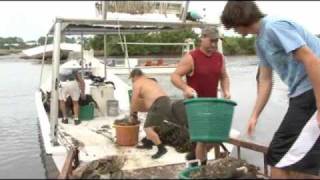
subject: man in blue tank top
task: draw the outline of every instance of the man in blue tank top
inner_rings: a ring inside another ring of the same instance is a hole
[[[305,29],[300,25],[290,20],[267,16],[261,13],[254,1],[228,1],[224,9],[221,18],[223,25],[228,29],[232,28],[237,32],[243,35],[252,34],[256,35],[256,50],[257,54],[260,59],[259,70],[259,89],[255,107],[249,120],[247,130],[249,135],[252,134],[258,118],[265,106],[271,93],[272,87],[272,71],[278,73],[282,81],[288,86],[290,99],[288,111],[280,125],[271,142],[267,155],[267,162],[271,167],[271,174],[272,178],[288,178],[299,177],[299,172],[316,175],[319,175],[320,163],[320,116],[318,112],[320,108],[320,40],[314,35]]]

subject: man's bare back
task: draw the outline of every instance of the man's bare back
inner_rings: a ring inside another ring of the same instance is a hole
[[[137,91],[139,97],[142,98],[147,109],[149,109],[153,103],[156,99],[162,96],[167,96],[167,95],[157,82],[148,78],[144,76],[142,76],[136,81],[135,81],[133,85],[135,90]]]

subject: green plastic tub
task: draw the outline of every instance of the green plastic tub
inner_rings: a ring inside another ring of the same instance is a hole
[[[199,166],[195,166],[197,167],[190,167],[185,169],[179,173],[179,179],[193,179],[191,178],[190,177],[190,173],[194,172],[199,171],[201,167]]]
[[[230,129],[231,127],[234,110],[234,106],[237,106],[236,102],[229,100],[214,98],[196,98],[192,99],[183,100],[186,107],[187,116],[189,127],[189,133],[192,141],[203,142],[223,142],[228,141]]]
[[[132,94],[132,90],[128,90],[129,100],[130,104],[131,102]]]
[[[79,119],[79,120],[84,121],[92,120],[94,117],[94,105],[91,103],[87,104],[89,105],[80,106]]]

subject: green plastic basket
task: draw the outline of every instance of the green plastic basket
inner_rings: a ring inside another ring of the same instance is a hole
[[[197,167],[190,167],[185,169],[179,173],[179,179],[191,179],[190,177],[190,173],[197,171],[199,171],[201,167],[199,166],[195,166]]]
[[[89,105],[80,106],[79,119],[80,120],[82,121],[91,120],[94,118],[94,105],[91,103],[87,104]]]
[[[229,134],[232,122],[234,108],[237,104],[233,101],[229,100],[214,98],[196,98],[192,99],[188,99],[184,101],[186,108],[187,115],[189,127],[189,133],[192,141],[203,142],[223,142],[229,140]]]

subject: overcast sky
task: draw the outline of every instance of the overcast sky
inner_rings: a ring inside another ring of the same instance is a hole
[[[0,1],[0,21],[1,25],[0,30],[0,37],[16,36],[21,37],[26,41],[29,40],[36,40],[38,37],[47,33],[55,17],[58,16],[74,18],[95,18],[95,12],[94,1],[11,1]],[[292,19],[303,25],[313,33],[320,34],[320,23],[318,19],[320,16],[320,2],[312,1],[257,1],[258,4],[261,10],[266,14],[279,16]],[[226,2],[224,1],[191,1],[190,6],[189,4],[190,9],[196,10],[202,12],[202,8],[206,8],[206,20],[213,22],[219,22],[219,18]],[[233,35],[233,31],[227,31],[224,35]]]

